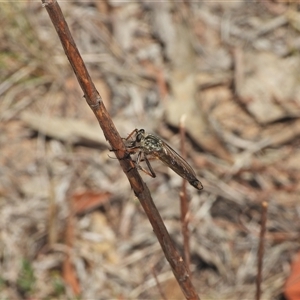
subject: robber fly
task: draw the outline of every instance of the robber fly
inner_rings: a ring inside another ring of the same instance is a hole
[[[156,177],[156,175],[152,168],[150,164],[149,159],[159,159],[179,175],[183,178],[187,180],[192,186],[199,190],[203,189],[201,182],[197,179],[194,171],[190,165],[174,150],[166,143],[156,136],[151,134],[146,134],[144,129],[135,129],[125,140],[125,145],[129,153],[133,154],[138,153],[136,163],[137,167],[152,177]],[[146,163],[150,172],[149,172],[140,166],[140,162],[144,160]]]

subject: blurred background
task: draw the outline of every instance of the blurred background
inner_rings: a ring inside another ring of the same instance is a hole
[[[270,1],[160,1],[104,1],[69,1],[59,2],[76,43],[96,86],[122,137],[126,137],[135,128],[142,128],[161,137],[176,150],[180,149],[179,127],[180,119],[185,116],[187,159],[205,188],[201,193],[188,184],[190,204],[189,226],[190,232],[193,282],[202,299],[254,299],[262,200],[268,203],[262,290],[262,299],[300,299],[294,286],[299,280],[299,223],[300,115],[300,33],[300,8],[297,3]],[[48,15],[40,1],[1,2],[0,89],[0,290],[2,299],[63,299],[77,297],[84,299],[162,299],[155,279],[156,275],[167,299],[184,299],[148,221],[90,109],[85,100]],[[152,163],[157,178],[141,174],[178,249],[182,253],[179,193],[183,179],[159,162]]]

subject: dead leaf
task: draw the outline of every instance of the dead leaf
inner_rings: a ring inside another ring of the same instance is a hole
[[[73,256],[70,255],[70,253],[66,253],[65,260],[63,261],[62,270],[62,275],[63,277],[65,282],[69,285],[73,292],[75,296],[79,296],[81,292],[81,290],[76,270],[73,264],[72,259]],[[69,249],[72,249],[74,246],[74,241],[75,237],[74,230],[75,226],[74,224],[75,220],[74,215],[72,213],[68,216],[65,231],[65,242]]]
[[[109,201],[111,197],[111,193],[107,192],[101,192],[83,191],[85,192],[80,192],[75,194],[74,193],[72,197],[74,213],[77,214],[81,214],[96,208],[102,205],[103,205]]]
[[[74,144],[77,143],[88,145],[98,146],[102,146],[107,144],[105,139],[98,125],[92,125],[80,120],[63,118],[52,117],[39,115],[29,112],[23,112],[20,117],[30,128],[43,134],[46,136],[65,142]]]
[[[299,252],[296,259],[295,260],[292,264],[291,269],[291,273],[286,282],[285,287],[284,293],[285,297],[289,300],[299,300],[300,298],[300,252]]]
[[[244,77],[238,89],[239,93],[239,99],[245,106],[249,113],[255,117],[257,121],[263,124],[273,122],[280,119],[288,117],[295,117],[300,115],[300,91],[298,67],[300,63],[299,57],[295,56],[285,58],[281,58],[271,53],[251,53],[244,54],[244,69],[245,67]]]
[[[69,285],[73,292],[75,296],[79,296],[81,292],[80,286],[75,269],[72,263],[69,255],[68,255],[65,260],[63,264],[63,277],[65,282]]]

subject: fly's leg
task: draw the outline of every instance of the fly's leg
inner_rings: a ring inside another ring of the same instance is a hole
[[[136,140],[132,138],[134,134],[137,135],[138,129],[136,129],[132,131],[127,137],[128,138],[122,138],[123,141],[127,150],[135,147],[136,145]]]
[[[144,158],[145,160],[149,170],[151,174],[150,176],[154,178],[156,177],[156,175],[148,159],[146,155],[144,153]]]
[[[140,151],[141,153],[140,147],[138,146],[134,147],[126,147],[126,149],[129,154],[134,154],[138,152],[136,151]]]
[[[139,147],[134,147],[134,142],[132,142],[132,146],[126,146],[126,150],[129,152],[129,155],[132,154],[136,153],[135,149],[139,149]],[[134,134],[138,132],[138,129],[134,129],[128,136],[127,138],[122,138],[122,140],[128,141]],[[109,151],[115,152],[118,150],[113,149],[109,149]],[[123,158],[125,159],[129,157],[127,156],[125,157]]]
[[[131,145],[126,147],[129,154],[134,154],[138,151],[139,151],[138,154],[137,159],[135,163],[138,169],[142,171],[153,178],[157,177],[156,176],[155,172],[154,172],[148,159],[142,150],[140,146],[135,146],[136,141],[133,141]],[[139,131],[137,128],[130,133],[126,139],[123,140],[128,141],[133,135],[138,133]],[[140,162],[145,160],[148,168],[148,170],[147,170],[140,165]],[[142,157],[143,155],[143,159]]]
[[[149,161],[145,154],[141,151],[138,154],[136,162],[135,162],[138,169],[142,171],[153,178],[157,177],[154,171],[151,166]],[[144,168],[140,165],[141,160],[142,161],[145,160],[149,171]],[[144,158],[142,160],[142,156],[143,154]]]
[[[140,147],[126,147],[126,152],[127,152],[123,158],[121,159],[127,159],[129,158],[131,154],[135,154],[139,149],[140,151]],[[115,152],[119,150],[113,149],[109,149],[110,152]],[[111,158],[110,155],[109,157]]]
[[[123,139],[126,141],[129,140],[132,136],[138,132],[138,129],[134,129],[128,136],[129,137]]]
[[[127,140],[132,137],[133,134],[138,132],[138,129],[134,129],[128,136],[126,139]]]

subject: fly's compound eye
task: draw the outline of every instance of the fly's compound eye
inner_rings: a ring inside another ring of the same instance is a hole
[[[136,142],[141,142],[142,139],[145,132],[145,130],[144,129],[140,129],[138,132],[137,136],[136,137]]]
[[[142,138],[142,133],[139,133],[136,138],[136,142],[141,142]]]
[[[143,134],[141,133],[139,133],[136,137],[135,141],[139,143],[142,139],[143,138]]]

